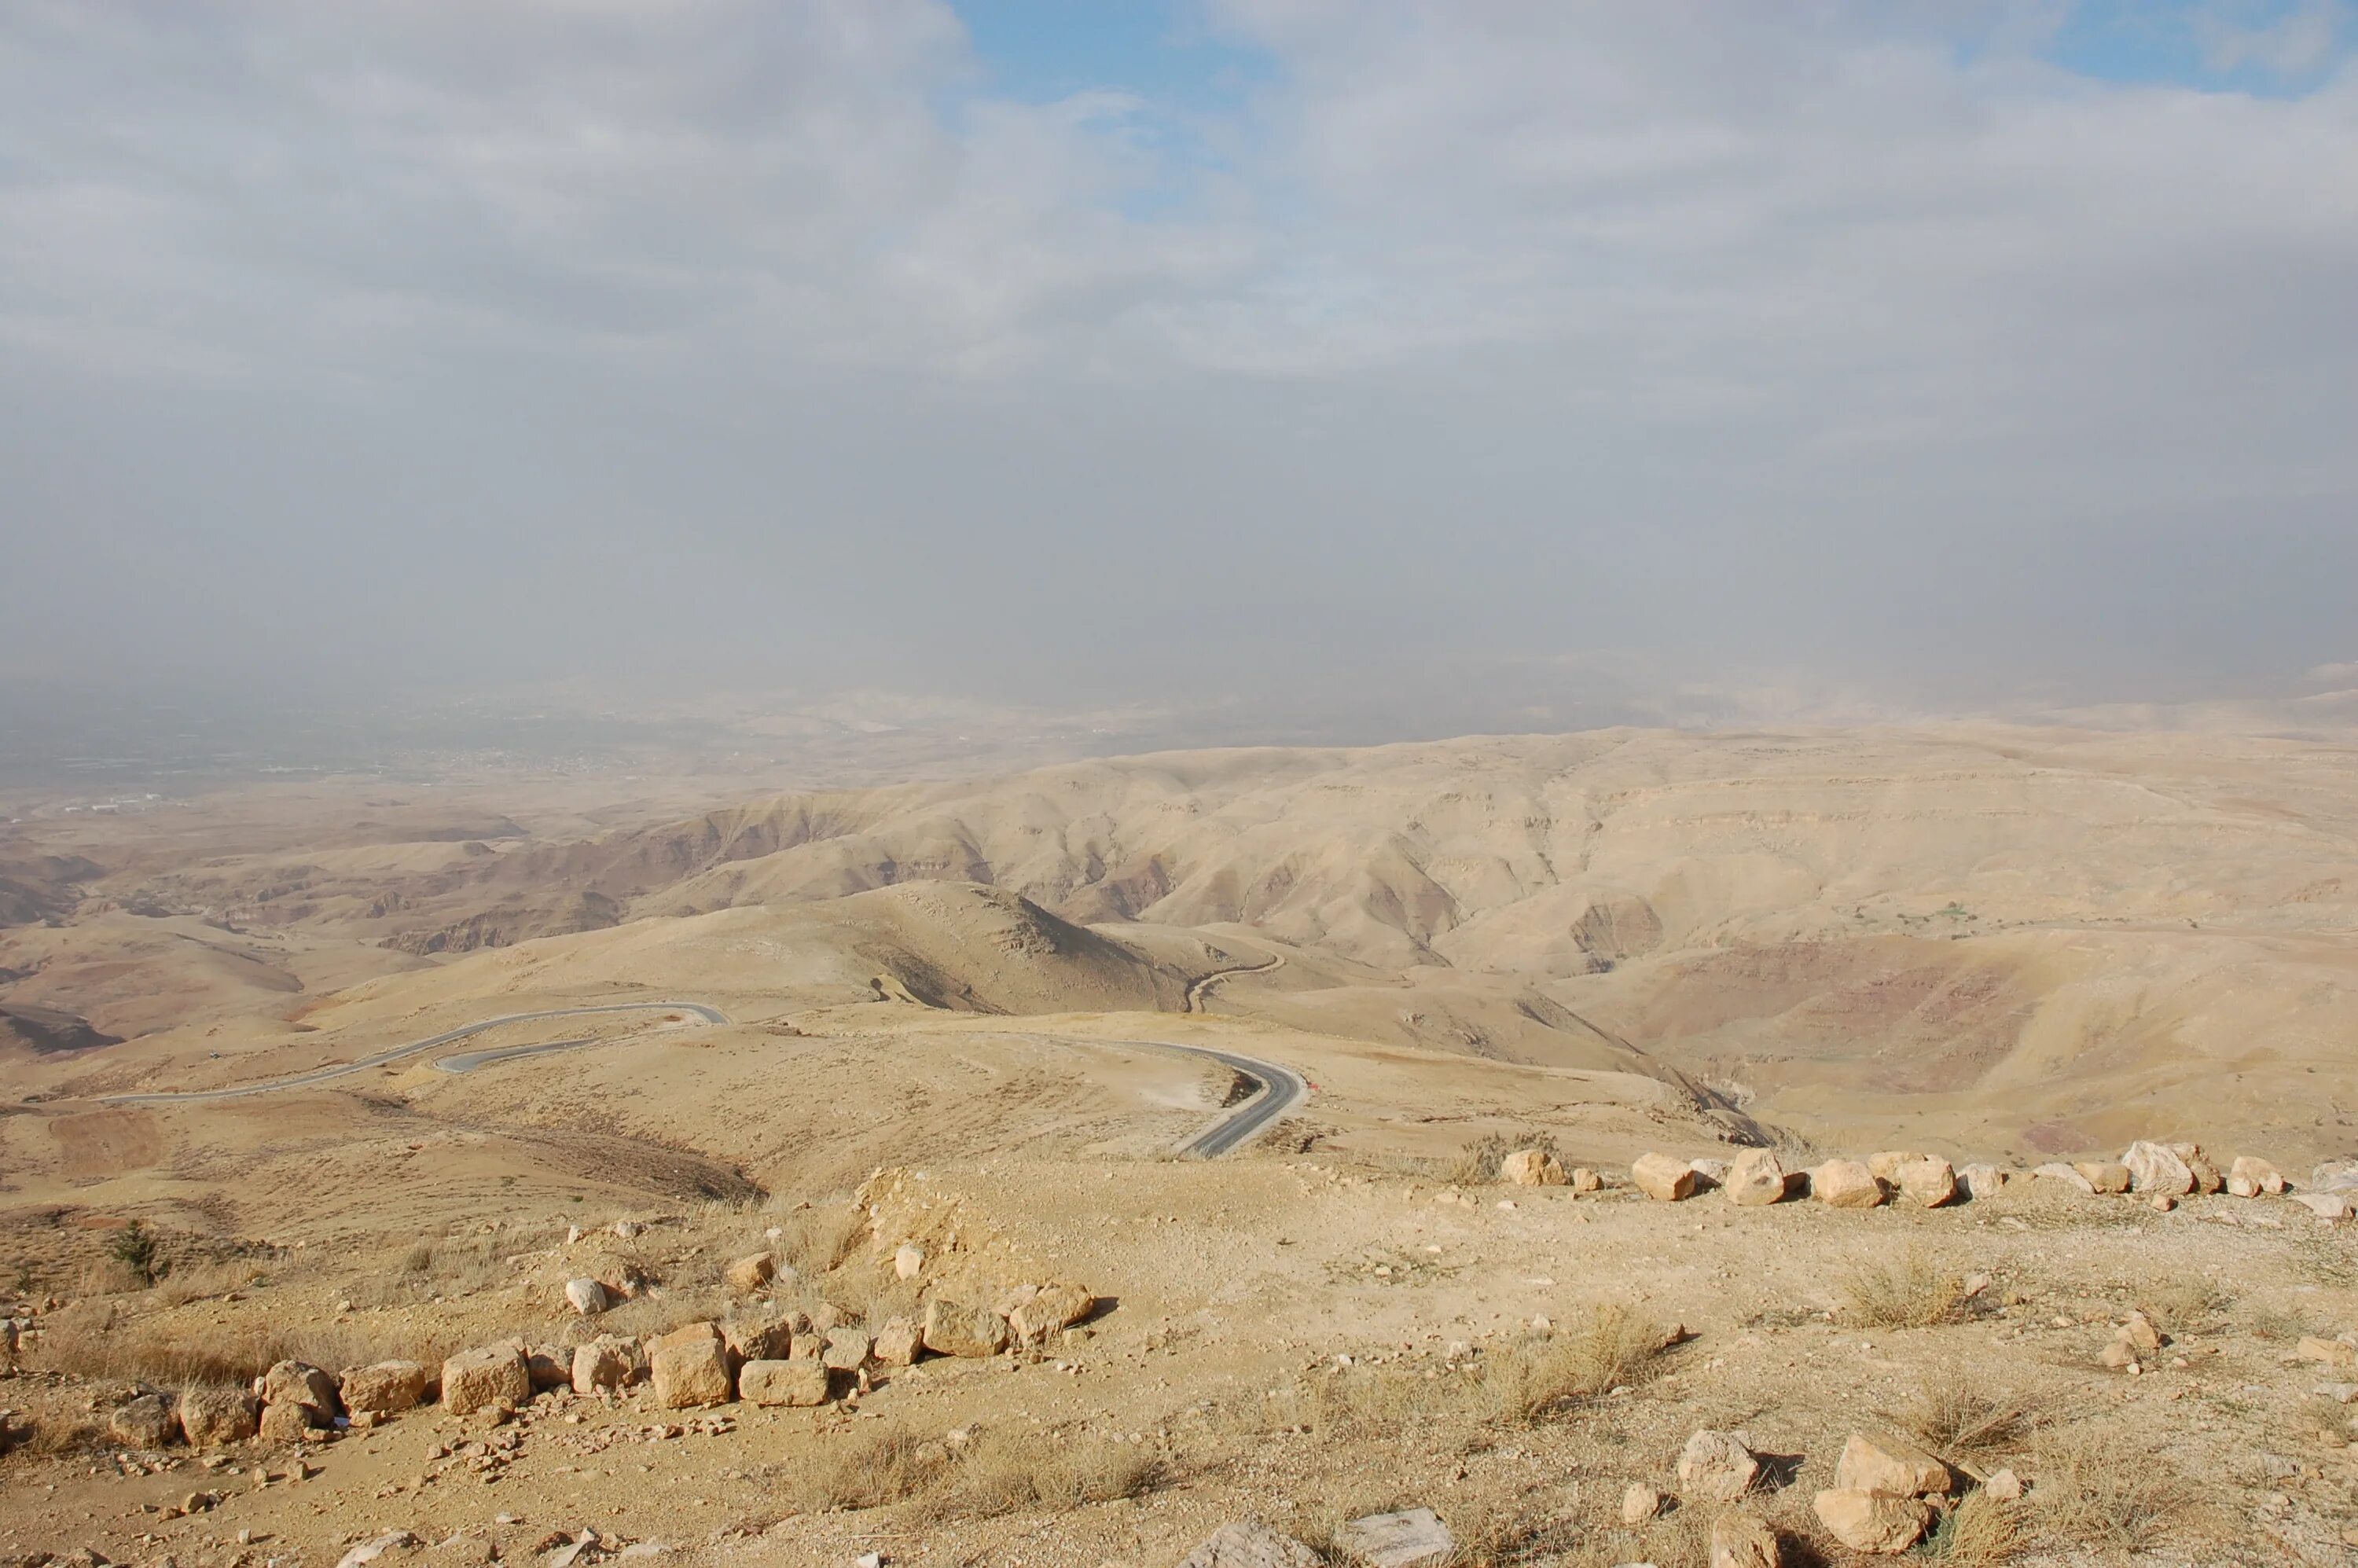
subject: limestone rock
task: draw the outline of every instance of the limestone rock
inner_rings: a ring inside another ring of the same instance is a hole
[[[1812,1507],[1819,1520],[1835,1539],[1853,1551],[1894,1554],[1907,1550],[1921,1538],[1932,1517],[1930,1506],[1914,1498],[1839,1488],[1817,1492]]]
[[[2186,1161],[2193,1184],[2193,1192],[2200,1195],[2212,1195],[2219,1193],[2224,1184],[2223,1176],[2214,1165],[2199,1155]]]
[[[751,1294],[767,1286],[775,1276],[777,1260],[773,1252],[763,1251],[735,1260],[729,1264],[724,1271],[724,1281],[730,1289],[741,1294]]]
[[[914,1363],[922,1347],[922,1334],[918,1325],[907,1318],[895,1318],[887,1321],[880,1329],[873,1341],[872,1353],[877,1362],[888,1366],[909,1366]]]
[[[1886,1433],[1854,1433],[1848,1438],[1836,1462],[1835,1488],[1899,1497],[1947,1494],[1952,1485],[1951,1472],[1940,1459],[1904,1439]]]
[[[1653,1519],[1660,1513],[1663,1497],[1656,1487],[1643,1483],[1634,1483],[1626,1489],[1622,1502],[1620,1517],[1624,1526],[1635,1527]]]
[[[2011,1468],[2002,1468],[1988,1476],[1983,1484],[1983,1489],[1992,1499],[2006,1502],[2019,1501],[2025,1494],[2025,1485]]]
[[[1733,1162],[1724,1186],[1728,1200],[1742,1206],[1767,1206],[1781,1201],[1786,1193],[1787,1174],[1778,1156],[1768,1149],[1747,1150]]]
[[[266,1443],[293,1443],[306,1440],[313,1430],[329,1424],[330,1420],[310,1407],[293,1401],[265,1402],[258,1424],[258,1436]]]
[[[2321,1192],[2340,1192],[2358,1194],[2358,1160],[2345,1159],[2321,1162],[2313,1168],[2309,1184],[2312,1189]]]
[[[1896,1184],[1898,1172],[1900,1166],[1930,1157],[1920,1152],[1902,1151],[1884,1151],[1872,1153],[1866,1162],[1869,1171],[1879,1180]]]
[[[2148,1355],[2157,1353],[2164,1346],[2165,1339],[2147,1315],[2141,1311],[2133,1311],[2125,1324],[2117,1332],[2116,1337],[2138,1352]]]
[[[261,1388],[257,1390],[266,1404],[299,1404],[319,1412],[325,1420],[314,1424],[324,1424],[341,1410],[334,1380],[323,1369],[292,1359],[276,1362],[263,1376]]]
[[[1509,1153],[1502,1159],[1499,1169],[1501,1179],[1512,1184],[1523,1186],[1552,1186],[1568,1184],[1568,1173],[1555,1156],[1539,1149],[1524,1149]],[[1388,1518],[1393,1516],[1369,1516],[1377,1518]]]
[[[1088,1290],[1070,1281],[1057,1281],[1043,1286],[1007,1315],[1012,1338],[1022,1343],[1033,1343],[1083,1320],[1096,1308],[1097,1299]]]
[[[2285,1190],[2285,1180],[2270,1162],[2255,1156],[2239,1155],[2232,1162],[2227,1180],[2227,1190],[2233,1196],[2252,1197],[2262,1194],[2277,1195]]]
[[[656,1404],[668,1409],[699,1408],[729,1402],[736,1394],[724,1338],[718,1325],[708,1321],[691,1324],[649,1341],[648,1357]]]
[[[2307,1208],[2320,1220],[2329,1223],[2338,1223],[2351,1219],[2353,1210],[2351,1193],[2340,1191],[2328,1192],[2308,1192],[2287,1194],[2288,1200]]]
[[[1780,1568],[1781,1550],[1775,1531],[1758,1518],[1740,1509],[1725,1514],[1713,1522],[1709,1544],[1709,1568]]]
[[[1569,1173],[1568,1184],[1574,1194],[1590,1194],[1602,1190],[1602,1179],[1594,1170],[1585,1167],[1574,1167]]]
[[[604,1284],[593,1278],[582,1277],[568,1281],[565,1288],[565,1296],[569,1306],[579,1315],[595,1315],[607,1311],[610,1303]]]
[[[763,1406],[817,1406],[826,1403],[829,1389],[829,1375],[827,1368],[818,1361],[807,1360],[759,1360],[747,1362],[739,1374],[739,1392],[743,1400]]]
[[[337,1568],[368,1568],[394,1550],[416,1548],[422,1543],[416,1535],[406,1530],[397,1530],[381,1535],[368,1541],[352,1547],[338,1561]]]
[[[527,1370],[535,1392],[570,1387],[571,1353],[560,1346],[546,1345],[528,1347],[526,1351]]]
[[[2115,1336],[2100,1354],[2100,1364],[2114,1369],[2125,1369],[2140,1365],[2136,1347],[2124,1339]]]
[[[921,1275],[925,1258],[925,1249],[912,1242],[904,1242],[896,1249],[893,1260],[895,1277],[904,1281],[915,1280]]]
[[[645,1376],[645,1366],[637,1341],[622,1336],[605,1336],[574,1348],[570,1370],[571,1387],[576,1394],[586,1395],[625,1388]]]
[[[513,1341],[461,1351],[444,1361],[440,1381],[443,1406],[449,1414],[465,1415],[500,1404],[517,1409],[530,1400],[534,1390],[526,1353],[520,1343]]]
[[[1839,1208],[1867,1208],[1880,1206],[1886,1201],[1887,1188],[1866,1165],[1855,1161],[1833,1160],[1824,1162],[1810,1173],[1811,1195],[1818,1201]]]
[[[2009,1178],[2006,1172],[1995,1164],[1974,1163],[1965,1167],[1958,1173],[1958,1184],[1964,1195],[1972,1201],[1982,1201],[1995,1196],[2003,1191]]]
[[[2077,1162],[2072,1167],[2088,1184],[2093,1193],[2101,1195],[2116,1195],[2129,1191],[2131,1176],[2126,1166],[2112,1162]]]
[[[1731,1168],[1731,1162],[1715,1158],[1694,1159],[1688,1162],[1696,1178],[1697,1191],[1706,1190],[1723,1185]]]
[[[936,1354],[967,1357],[990,1357],[1007,1347],[1008,1327],[1005,1320],[985,1308],[969,1307],[938,1297],[928,1303],[923,1327],[923,1346]]]
[[[753,1309],[737,1314],[720,1325],[722,1339],[733,1365],[756,1360],[790,1358],[794,1347],[793,1313],[782,1308]]]
[[[1336,1541],[1351,1558],[1372,1568],[1439,1568],[1452,1557],[1455,1544],[1445,1525],[1430,1509],[1421,1508],[1399,1512],[1370,1515],[1350,1520],[1336,1530]]]
[[[2195,1179],[2185,1160],[2169,1146],[2146,1140],[2131,1143],[2119,1162],[2129,1173],[2131,1190],[2140,1194],[2182,1196],[2195,1190]]]
[[[2034,1178],[2047,1180],[2084,1195],[2094,1195],[2097,1189],[2092,1181],[2077,1168],[2068,1163],[2054,1162],[2036,1167],[2031,1173]]]
[[[1916,1206],[1928,1207],[1942,1206],[1953,1202],[1957,1195],[1954,1173],[1949,1160],[1929,1156],[1902,1162],[1891,1176],[1901,1200]]]
[[[1749,1488],[1759,1471],[1759,1463],[1737,1434],[1702,1429],[1691,1435],[1677,1462],[1677,1474],[1682,1486],[1689,1494],[1722,1501],[1732,1501]]]
[[[2335,1367],[2358,1366],[2358,1348],[2342,1341],[2326,1339],[2314,1336],[2304,1336],[2298,1341],[2295,1353],[2299,1358]]]
[[[1321,1568],[1321,1559],[1307,1545],[1257,1523],[1236,1521],[1222,1525],[1192,1550],[1177,1568]]]
[[[114,1410],[109,1417],[108,1429],[113,1439],[127,1447],[142,1450],[160,1450],[170,1442],[178,1426],[173,1403],[164,1395],[151,1392],[138,1395]]]
[[[827,1335],[821,1363],[827,1368],[856,1373],[867,1361],[871,1348],[871,1338],[864,1330],[846,1325],[835,1328]]]
[[[425,1367],[413,1361],[393,1360],[344,1370],[339,1380],[339,1394],[346,1409],[353,1414],[390,1415],[415,1409],[425,1401],[432,1376]]]
[[[1649,1197],[1657,1201],[1671,1202],[1681,1201],[1693,1195],[1696,1188],[1698,1177],[1691,1163],[1655,1152],[1639,1156],[1631,1168],[1632,1182]]]
[[[212,1387],[198,1387],[183,1390],[176,1410],[182,1433],[190,1446],[204,1447],[223,1445],[254,1438],[258,1431],[259,1403],[247,1390]]]

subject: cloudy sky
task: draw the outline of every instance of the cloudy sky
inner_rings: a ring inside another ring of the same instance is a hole
[[[1447,0],[4,0],[0,38],[0,674],[278,688],[447,689],[565,677],[729,688],[874,686],[1055,703],[1205,697],[1382,702],[1485,720],[1504,697],[1543,718],[1584,688],[1768,688],[1927,706],[2286,690],[2358,651],[2358,16],[2343,0],[1526,1]]]

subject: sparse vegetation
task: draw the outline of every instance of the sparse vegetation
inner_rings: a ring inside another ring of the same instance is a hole
[[[135,1217],[115,1233],[107,1249],[108,1256],[142,1287],[153,1286],[169,1266],[161,1257],[161,1241]]]
[[[1491,1355],[1483,1368],[1480,1382],[1494,1419],[1526,1423],[1542,1420],[1580,1400],[1597,1397],[1643,1379],[1666,1337],[1662,1327],[1615,1303],[1591,1308],[1576,1322],[1551,1335],[1518,1342]]]
[[[921,1439],[903,1425],[894,1423],[823,1446],[809,1462],[795,1467],[786,1490],[801,1512],[871,1509],[916,1500],[940,1483],[952,1463],[948,1447],[939,1439]]]
[[[2141,1289],[2136,1303],[2164,1334],[2178,1337],[2212,1333],[2225,1326],[2237,1299],[2214,1281],[2197,1275],[2171,1274],[2149,1281]]]
[[[2030,1401],[2014,1390],[1990,1384],[1980,1374],[1950,1365],[1931,1372],[1904,1401],[1885,1413],[1894,1425],[1915,1438],[1940,1457],[1952,1461],[1979,1459],[2011,1451],[2027,1438],[2035,1423]]]
[[[1163,1466],[1145,1447],[1097,1437],[990,1429],[974,1438],[941,1474],[938,1491],[929,1501],[929,1512],[990,1517],[1035,1508],[1063,1509],[1138,1495],[1154,1483]]]
[[[1447,1179],[1459,1185],[1477,1185],[1499,1182],[1501,1163],[1508,1155],[1523,1149],[1536,1149],[1560,1160],[1562,1156],[1552,1131],[1527,1128],[1512,1136],[1496,1131],[1485,1133],[1461,1151],[1448,1171]]]
[[[2016,1560],[2027,1545],[2020,1504],[2002,1501],[1978,1490],[1968,1493],[1955,1508],[1940,1516],[1920,1550],[1922,1555],[1954,1568],[1998,1568]]]
[[[1925,1327],[1959,1320],[1967,1298],[1963,1278],[1921,1248],[1907,1249],[1896,1256],[1871,1258],[1854,1265],[1837,1279],[1842,1320],[1855,1326],[1880,1328]]]
[[[2055,1423],[2038,1434],[2029,1458],[2036,1477],[2037,1527],[2041,1537],[2056,1544],[2078,1547],[2108,1547],[2124,1552],[2144,1549],[2199,1522],[2201,1490],[2149,1437],[2125,1422],[2083,1421]]]

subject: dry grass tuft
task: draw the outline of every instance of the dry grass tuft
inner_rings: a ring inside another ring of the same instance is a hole
[[[2135,1552],[2163,1543],[2171,1533],[2193,1528],[2200,1519],[2201,1484],[2186,1475],[2146,1434],[2129,1424],[2079,1422],[2048,1428],[2035,1441],[2030,1456],[2040,1534],[2057,1545]]]
[[[2035,1422],[2031,1402],[2014,1390],[1996,1387],[1976,1375],[1953,1366],[1929,1372],[1919,1388],[1898,1405],[1884,1412],[1892,1422],[1942,1457],[1954,1461],[2011,1451],[2028,1437]]]
[[[1998,1568],[2016,1560],[2029,1545],[2021,1523],[2020,1505],[2000,1501],[1976,1490],[1965,1496],[1955,1509],[1942,1516],[1920,1550],[1924,1555],[1956,1568]]]
[[[1163,1473],[1160,1460],[1141,1448],[1087,1437],[1061,1441],[1053,1434],[992,1431],[983,1433],[955,1461],[932,1509],[941,1514],[990,1517],[1036,1508],[1065,1509],[1139,1495],[1155,1484]]]
[[[1493,1354],[1484,1366],[1480,1384],[1496,1419],[1529,1423],[1541,1420],[1570,1405],[1642,1380],[1664,1345],[1663,1327],[1616,1303],[1591,1308],[1580,1320],[1546,1337],[1521,1341]]]
[[[27,1359],[38,1368],[87,1377],[166,1387],[244,1384],[282,1359],[297,1359],[332,1371],[388,1359],[411,1359],[432,1367],[459,1346],[454,1340],[333,1324],[224,1330],[213,1325],[179,1326],[149,1323],[120,1323],[110,1314],[62,1312],[45,1321],[43,1334]]]
[[[1871,1259],[1856,1264],[1837,1280],[1843,1320],[1854,1325],[1882,1328],[1923,1327],[1959,1321],[1968,1300],[1963,1277],[1945,1268],[1925,1249],[1916,1249],[1892,1258]]]
[[[951,1455],[941,1441],[922,1439],[904,1427],[895,1423],[863,1435],[822,1444],[814,1458],[794,1470],[788,1494],[801,1512],[873,1509],[915,1500],[940,1485],[950,1468]]]
[[[2136,1303],[2163,1332],[2174,1337],[2211,1334],[2227,1327],[2237,1298],[2215,1281],[2197,1276],[2172,1273],[2157,1278],[2145,1286]]]
[[[1526,1149],[1539,1149],[1549,1154],[1561,1158],[1553,1133],[1544,1130],[1526,1128],[1511,1138],[1498,1131],[1486,1133],[1460,1152],[1448,1167],[1445,1179],[1457,1185],[1480,1185],[1499,1182],[1501,1163],[1507,1155]]]
[[[812,1279],[827,1274],[853,1255],[867,1236],[868,1221],[858,1206],[848,1204],[818,1206],[790,1212],[778,1221],[782,1234],[775,1249],[802,1274]]]

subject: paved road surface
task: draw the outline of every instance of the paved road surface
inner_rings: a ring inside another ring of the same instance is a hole
[[[103,1096],[103,1103],[133,1105],[180,1104],[233,1099],[313,1086],[391,1063],[503,1025],[568,1017],[642,1011],[693,1013],[712,1025],[730,1022],[719,1010],[701,1003],[665,1001],[610,1004],[591,1007],[527,1011],[488,1019],[349,1063],[335,1065],[263,1083],[207,1090]],[[585,1044],[578,1039],[546,1046],[517,1047],[460,1054],[435,1064],[448,1071],[463,1072],[490,1061]]]
[[[711,1025],[730,1022],[718,1009],[697,1002],[657,1001],[528,1011],[491,1018],[360,1059],[261,1083],[204,1090],[103,1096],[104,1104],[164,1105],[229,1100],[316,1086],[438,1048],[500,1026],[556,1019],[630,1011],[670,1011],[694,1014]],[[1215,1049],[1156,1041],[1102,1042],[1059,1036],[1067,1043],[1080,1045],[1112,1044],[1184,1054],[1221,1064],[1255,1084],[1257,1092],[1237,1106],[1225,1108],[1217,1121],[1179,1147],[1183,1155],[1213,1159],[1249,1142],[1308,1097],[1308,1087],[1298,1074],[1280,1065]],[[495,1064],[595,1044],[591,1037],[455,1053],[433,1061],[434,1069],[456,1075]]]

